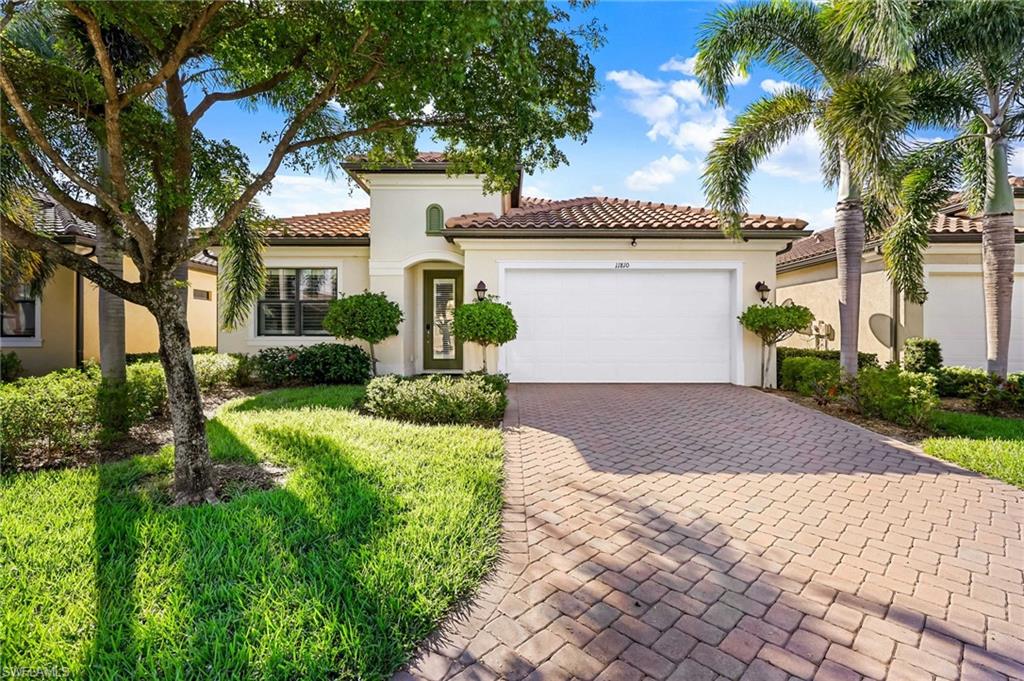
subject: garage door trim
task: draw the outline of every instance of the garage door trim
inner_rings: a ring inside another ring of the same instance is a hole
[[[744,352],[742,330],[737,318],[743,306],[743,263],[739,261],[708,261],[632,260],[565,260],[497,261],[499,297],[506,293],[506,273],[510,270],[520,269],[553,270],[615,270],[619,269],[654,270],[724,271],[730,273],[732,291],[730,316],[730,346],[733,357],[730,374],[731,384],[744,385]],[[498,346],[498,372],[506,373],[506,360],[504,348]]]

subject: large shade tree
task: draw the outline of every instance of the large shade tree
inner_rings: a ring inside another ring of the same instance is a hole
[[[478,171],[486,176],[488,189],[508,189],[520,170],[555,166],[565,160],[556,143],[563,138],[583,139],[590,129],[595,77],[586,51],[601,39],[598,30],[539,0],[515,3],[245,2],[28,2],[5,0],[0,28],[0,126],[3,161],[16,160],[23,182],[2,187],[0,222],[6,256],[35,272],[31,254],[76,271],[113,294],[149,309],[156,319],[174,429],[176,499],[182,504],[213,498],[212,475],[181,287],[175,275],[189,259],[216,242],[224,246],[221,265],[223,321],[230,326],[245,318],[263,283],[259,213],[252,202],[282,168],[331,167],[354,153],[365,153],[371,163],[412,160],[417,135],[428,129],[449,152],[452,172]],[[14,216],[15,192],[42,189],[79,218],[95,224],[139,270],[139,282],[129,281],[100,263],[66,249]],[[217,107],[239,105],[273,110],[261,139],[267,157],[249,160],[234,141],[210,139],[203,131],[204,116]],[[67,20],[86,40],[69,40],[53,26]],[[97,167],[105,156],[110,170]]]
[[[707,158],[703,181],[708,203],[718,214],[725,232],[737,235],[748,197],[748,182],[756,167],[787,142],[813,129],[821,139],[821,164],[824,180],[838,188],[834,223],[838,272],[841,365],[846,374],[856,374],[862,261],[865,238],[865,199],[875,194],[877,179],[898,157],[902,136],[912,116],[913,93],[904,78],[867,60],[835,38],[832,11],[811,2],[763,2],[720,9],[702,26],[695,71],[708,98],[720,105],[727,103],[728,87],[735,71],[758,61],[772,67],[795,83],[749,105],[715,143]]]
[[[911,300],[924,301],[923,249],[927,244],[927,230],[935,209],[956,187],[961,189],[971,210],[982,215],[982,262],[986,322],[988,370],[1005,378],[1008,369],[1015,260],[1014,201],[1009,179],[1009,163],[1013,145],[1024,140],[1024,0],[979,1],[975,0],[837,0],[835,9],[842,38],[868,56],[910,73],[914,78],[934,83],[928,92],[932,124],[956,131],[951,139],[922,146],[901,165],[905,173],[898,191],[895,225],[885,245],[885,255],[895,281]]]

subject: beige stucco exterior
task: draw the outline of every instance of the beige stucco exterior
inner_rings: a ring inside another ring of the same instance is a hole
[[[371,173],[359,174],[370,193],[370,247],[327,245],[294,246],[270,245],[263,256],[267,267],[337,267],[340,295],[366,291],[382,292],[399,304],[405,316],[398,335],[377,345],[378,371],[412,375],[424,371],[424,272],[436,270],[463,271],[463,301],[473,301],[476,283],[483,280],[490,295],[502,296],[502,270],[520,263],[591,262],[609,266],[623,262],[637,263],[658,261],[685,269],[687,263],[700,263],[696,267],[725,269],[733,273],[734,291],[732,317],[759,300],[753,285],[760,280],[775,288],[775,255],[788,241],[784,238],[733,242],[720,238],[698,239],[638,239],[634,247],[627,238],[549,239],[524,238],[502,239],[459,238],[450,243],[443,235],[426,233],[426,209],[433,204],[441,205],[445,218],[471,213],[501,213],[507,197],[484,193],[482,179],[470,176],[448,177],[442,173]],[[252,315],[239,329],[220,332],[219,345],[221,352],[255,352],[265,347],[316,343],[335,340],[324,336],[261,337],[256,334],[256,321]],[[737,322],[733,333],[738,352],[734,382],[753,386],[760,381],[760,344],[757,338],[742,331]],[[480,348],[467,343],[463,350],[462,370],[471,371],[483,368]],[[493,370],[502,366],[502,349],[491,349],[487,364]]]
[[[40,319],[35,339],[0,338],[0,350],[17,352],[25,374],[37,375],[58,369],[76,366],[78,359],[76,345],[80,341],[83,360],[99,360],[98,287],[87,279],[79,278],[71,270],[60,267],[46,284],[38,303]],[[214,270],[203,267],[194,267],[189,270],[188,318],[193,346],[217,346],[217,276]],[[126,353],[156,352],[159,346],[156,322],[149,310],[131,303],[125,303]],[[130,281],[138,281],[138,270],[130,259],[124,258],[124,277]],[[76,322],[79,285],[81,289],[82,318],[80,331]],[[196,299],[193,294],[195,290],[209,291],[210,300]]]
[[[894,298],[881,256],[871,249],[864,254],[860,321],[859,350],[876,354],[882,363],[894,359],[904,340],[911,337],[934,337],[944,346],[948,346],[947,363],[985,367],[985,352],[979,340],[984,335],[984,309],[981,267],[981,246],[980,241],[957,243],[931,243],[925,254],[925,288],[936,292],[922,306]],[[838,340],[839,325],[836,265],[834,260],[778,273],[777,301],[788,300],[809,307],[817,319],[832,324]],[[1016,271],[1010,358],[1011,371],[1024,370],[1024,244],[1018,243],[1015,249]],[[792,347],[815,347],[815,338],[808,334],[797,334],[781,344]],[[1024,226],[1024,198],[1016,200],[1015,225]],[[896,319],[897,341],[894,349],[892,341],[892,321]],[[829,344],[829,348],[838,349],[837,339]],[[969,334],[970,338],[961,337],[961,331]]]

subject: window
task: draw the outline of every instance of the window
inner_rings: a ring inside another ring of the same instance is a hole
[[[211,291],[207,290],[197,289],[193,289],[193,298],[197,300],[210,301],[212,298]]]
[[[337,269],[272,268],[267,270],[267,281],[263,297],[258,304],[257,333],[261,336],[291,336],[328,335],[322,325],[330,301],[337,297]]]
[[[0,314],[2,321],[0,325],[0,336],[18,338],[35,338],[37,333],[36,325],[37,311],[37,299],[31,295],[28,285],[19,285],[14,294],[13,306],[3,305]]]
[[[437,204],[432,204],[427,208],[426,215],[426,229],[427,233],[435,234],[439,234],[443,229],[444,220],[443,215],[443,209]]]

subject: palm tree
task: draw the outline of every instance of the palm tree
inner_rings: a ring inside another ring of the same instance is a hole
[[[959,181],[971,210],[982,213],[982,262],[986,321],[988,370],[1002,377],[1007,375],[1014,272],[1013,194],[1009,182],[1009,159],[1012,142],[1024,139],[1024,0],[983,1],[977,0],[946,0],[909,3],[904,0],[836,0],[835,20],[845,38],[864,54],[932,80],[936,85],[931,93],[935,124],[958,130],[953,142],[933,145],[919,154],[921,162],[904,180],[900,211],[903,228],[895,231],[886,246],[888,261],[901,264],[906,287],[924,297],[920,236],[932,215],[921,207],[933,202],[944,182]]]
[[[873,192],[874,177],[897,155],[899,141],[910,120],[911,95],[903,78],[870,62],[835,39],[831,13],[810,2],[764,2],[720,9],[703,25],[695,70],[705,94],[718,105],[726,104],[728,84],[737,67],[744,69],[752,62],[763,62],[797,83],[751,104],[717,140],[706,161],[703,183],[709,206],[719,214],[725,232],[738,236],[741,216],[745,211],[749,176],[777,147],[813,128],[822,140],[821,165],[826,181],[837,187],[835,234],[838,273],[841,365],[846,374],[856,375],[862,256],[865,240],[864,196]]]

